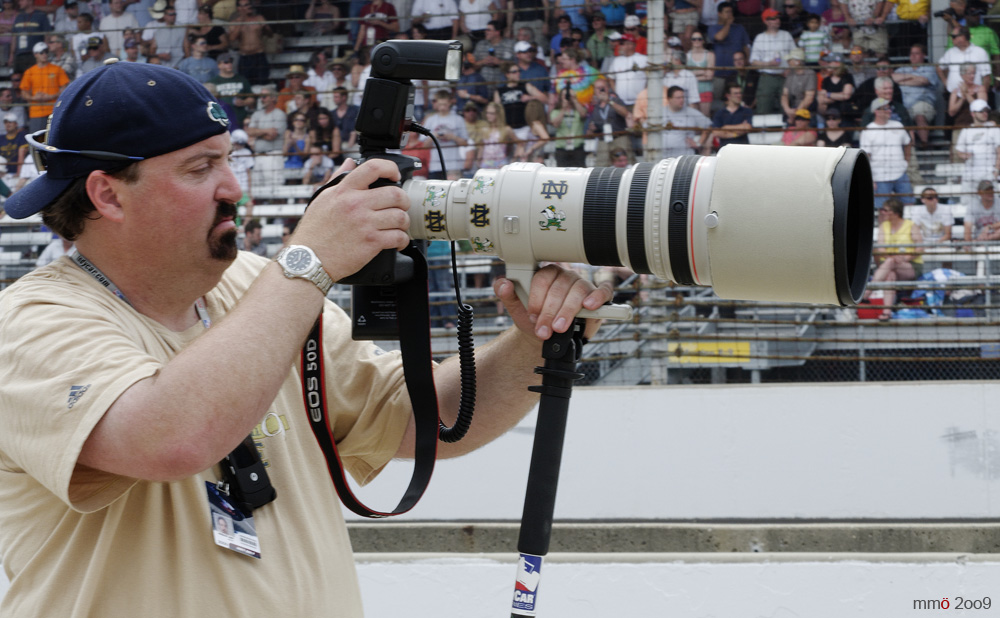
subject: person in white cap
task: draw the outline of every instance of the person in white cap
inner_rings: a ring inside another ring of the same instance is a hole
[[[995,181],[1000,173],[1000,130],[991,118],[991,110],[986,100],[976,99],[970,105],[973,122],[959,133],[955,146],[955,154],[964,164],[962,179],[962,188],[963,198],[967,205],[978,198],[976,193],[979,182],[983,180]]]
[[[29,149],[25,136],[25,132],[20,125],[18,116],[10,111],[3,115],[4,132],[0,137],[0,156],[6,159],[5,174],[16,177],[27,154]]]
[[[891,119],[892,109],[890,100],[879,97],[872,102],[870,107],[875,119],[860,132],[860,147],[868,153],[870,159],[875,192],[874,206],[877,212],[889,197],[897,196],[907,200],[912,194],[912,187],[907,171],[912,145],[909,133],[900,122]]]

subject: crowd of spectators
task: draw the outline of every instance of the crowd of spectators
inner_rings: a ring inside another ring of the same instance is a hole
[[[950,143],[951,160],[962,164],[961,191],[956,192],[968,212],[983,210],[983,181],[995,182],[1000,171],[1000,129],[993,123],[994,69],[1000,67],[1000,41],[987,15],[1000,12],[981,0],[951,0],[949,10],[931,17],[929,0],[667,0],[663,37],[662,116],[651,118],[647,86],[651,49],[646,3],[607,0],[4,0],[0,14],[0,63],[11,70],[11,88],[0,89],[5,134],[0,138],[8,184],[15,189],[35,176],[24,135],[43,129],[55,96],[72,80],[114,57],[122,61],[165,64],[194,76],[219,98],[237,130],[233,159],[252,210],[254,187],[278,179],[281,183],[321,186],[337,164],[359,149],[355,127],[373,45],[390,38],[459,39],[465,44],[462,76],[458,83],[415,81],[415,119],[434,129],[447,157],[443,171],[428,139],[412,135],[405,151],[425,161],[422,172],[436,177],[467,177],[480,167],[493,168],[513,161],[540,161],[578,167],[632,164],[647,157],[649,134],[660,133],[663,155],[709,154],[730,143],[760,143],[839,148],[848,145],[867,150],[875,173],[876,215],[891,197],[909,205],[928,201],[913,194],[920,181],[913,151]],[[291,35],[316,38],[302,57],[282,62],[283,40]],[[928,62],[928,25],[945,34],[947,51],[936,62]],[[924,239],[951,238],[950,226],[940,223],[945,208],[928,211],[932,220],[948,231],[947,238],[921,224]],[[966,237],[980,238],[978,224],[966,228]]]

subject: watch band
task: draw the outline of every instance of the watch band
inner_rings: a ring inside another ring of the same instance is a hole
[[[326,297],[334,281],[324,269],[321,262],[315,254],[310,248],[303,245],[291,245],[284,248],[275,256],[274,260],[282,267],[284,275],[288,278],[299,278],[307,280],[316,285]],[[311,254],[312,260],[312,266],[306,271],[301,273],[297,273],[290,270],[284,262],[285,256],[290,252],[297,249],[306,250]]]

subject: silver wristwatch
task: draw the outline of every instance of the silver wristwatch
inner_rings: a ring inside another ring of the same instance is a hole
[[[286,278],[301,278],[312,282],[323,292],[324,296],[328,293],[334,282],[322,266],[320,261],[311,248],[301,245],[291,245],[284,248],[273,258],[283,269]]]

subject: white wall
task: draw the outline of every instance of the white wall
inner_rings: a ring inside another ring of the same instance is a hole
[[[1000,510],[1000,385],[983,383],[679,386],[656,388],[577,388],[572,397],[555,518],[560,519],[618,518],[635,519],[738,518],[942,518],[997,517]],[[520,519],[536,417],[532,414],[515,430],[484,449],[460,459],[439,462],[426,496],[404,519]],[[394,507],[410,475],[409,462],[395,462],[361,493],[376,507]]]
[[[611,563],[544,563],[537,601],[539,618],[606,618],[612,616],[657,618],[673,616],[683,618],[891,618],[942,613],[914,610],[914,600],[948,599],[951,606],[959,596],[969,599],[991,598],[991,610],[965,610],[955,616],[995,616],[1000,614],[1000,594],[995,592],[1000,563],[965,563],[957,562],[903,563],[862,561],[826,562],[812,561],[739,563],[697,562]],[[492,618],[509,615],[517,559],[505,562],[485,559],[455,558],[441,560],[359,563],[359,572],[366,615],[373,618],[393,616],[412,618]]]
[[[1000,516],[1000,495],[994,499],[1000,477],[1000,385],[981,383],[863,384],[782,386],[710,386],[650,388],[576,389],[572,398],[556,518],[682,519],[687,518],[944,518],[995,517]],[[845,612],[820,613],[833,592],[823,586],[835,565],[799,569],[761,565],[740,568],[667,565],[621,578],[597,564],[571,576],[583,578],[574,588],[605,590],[613,598],[620,579],[639,582],[668,607],[691,608],[703,603],[707,610],[690,616],[844,616]],[[488,448],[461,459],[440,462],[427,495],[407,519],[520,519],[531,444],[534,415]],[[838,595],[860,607],[875,600],[904,608],[912,595],[989,594],[986,585],[949,588],[947,577],[966,578],[980,567],[948,565],[941,576],[924,577],[921,591],[891,587],[892,568],[862,566],[836,574]],[[708,589],[727,590],[728,584],[749,597],[764,593],[778,600],[783,594],[805,599],[791,614],[784,610],[722,611]],[[407,463],[394,463],[362,493],[378,507],[393,507],[408,479]],[[497,592],[508,602],[511,565],[488,566],[484,569],[447,569],[447,579],[469,577],[479,585],[499,579]],[[407,582],[428,568],[403,565],[384,571]],[[406,595],[369,593],[366,598],[371,616],[391,615],[377,610],[379,599]],[[380,585],[372,574],[383,570],[364,566],[367,587]],[[422,594],[449,593],[450,587],[439,586]],[[767,578],[788,582],[770,590]],[[0,574],[0,595],[7,588]],[[901,566],[909,574],[923,571]],[[856,580],[860,592],[850,592]]]

